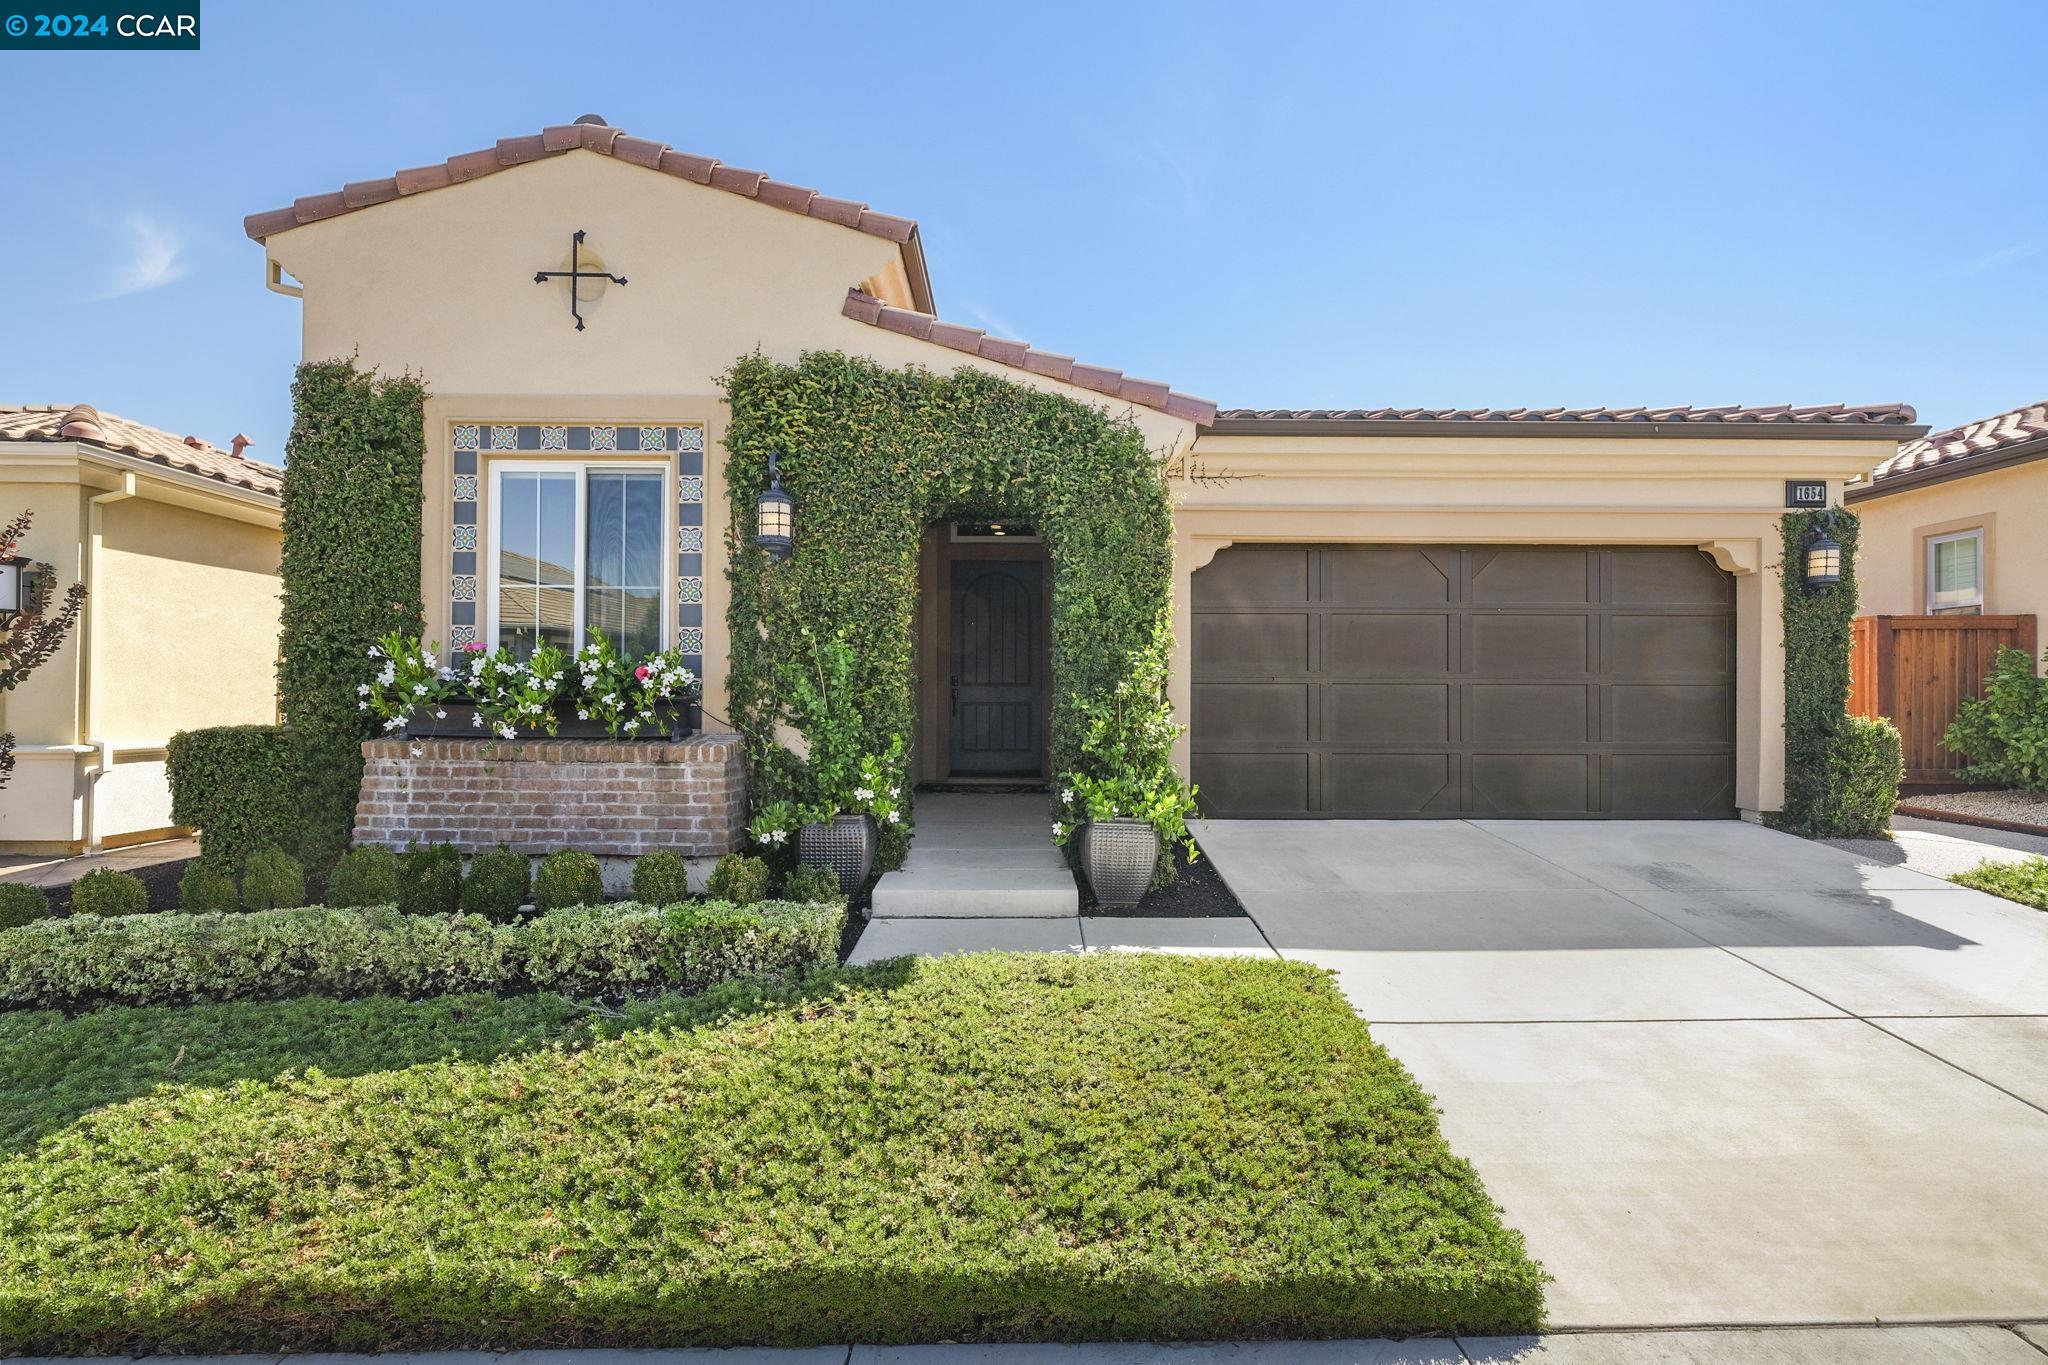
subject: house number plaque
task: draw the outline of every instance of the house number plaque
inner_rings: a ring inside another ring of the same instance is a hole
[[[1827,484],[1825,480],[1787,480],[1785,484],[1785,506],[1790,509],[1825,509],[1829,504]]]

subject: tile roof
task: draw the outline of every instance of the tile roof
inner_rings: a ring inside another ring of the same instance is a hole
[[[1873,482],[1930,469],[2000,455],[2030,441],[2048,437],[2048,402],[2039,402],[1901,444],[1897,452],[1874,470]]]
[[[1164,382],[1128,377],[1122,371],[1075,362],[1073,357],[1035,349],[1023,342],[990,336],[983,330],[941,321],[931,314],[890,306],[856,288],[848,291],[842,315],[876,327],[906,335],[1163,412],[1199,424],[1208,424],[1218,413],[1215,402],[1171,390]]]
[[[0,406],[0,441],[76,441],[218,481],[273,499],[282,493],[284,470],[211,445],[197,437],[181,437],[82,405],[64,406]]]
[[[1902,404],[1836,405],[1797,407],[1786,405],[1763,407],[1726,406],[1707,408],[1694,407],[1458,409],[1395,408],[1349,409],[1227,409],[1218,414],[1219,419],[1314,422],[1329,421],[1375,421],[1543,424],[1592,423],[1774,425],[1912,426],[1918,418],[1912,406]]]
[[[585,115],[570,124],[549,126],[536,134],[500,139],[493,147],[456,155],[441,163],[399,171],[382,179],[352,182],[333,192],[302,197],[288,207],[247,215],[244,225],[247,235],[259,241],[292,228],[411,195],[447,187],[529,162],[583,149],[745,197],[776,208],[833,223],[896,242],[903,250],[915,298],[929,307],[930,288],[915,220],[875,212],[863,203],[826,196],[813,189],[769,178],[765,173],[726,166],[714,158],[677,151],[666,144],[632,136],[595,115]]]

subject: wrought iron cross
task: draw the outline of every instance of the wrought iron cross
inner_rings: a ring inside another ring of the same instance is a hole
[[[567,271],[539,271],[534,277],[536,283],[541,284],[552,278],[568,278],[571,282],[571,311],[576,323],[576,330],[580,331],[586,328],[578,307],[577,288],[581,278],[606,279],[624,287],[628,282],[626,278],[601,271],[585,271],[580,268],[580,248],[585,239],[586,232],[580,229],[573,232],[571,269]]]

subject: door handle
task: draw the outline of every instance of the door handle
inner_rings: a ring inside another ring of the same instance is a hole
[[[951,714],[957,718],[958,713],[959,693],[959,678],[956,673],[950,677],[950,698]]]

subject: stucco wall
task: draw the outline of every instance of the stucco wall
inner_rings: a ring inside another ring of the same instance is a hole
[[[1859,613],[1918,615],[1926,612],[1926,541],[1929,536],[1983,528],[1985,614],[2048,614],[2048,460],[2034,462],[1856,501],[1850,506],[1862,522]]]
[[[1698,546],[1735,576],[1737,600],[1737,806],[1747,814],[1776,810],[1783,802],[1783,652],[1778,525],[1787,478],[1827,478],[1838,500],[1843,480],[1871,466],[1893,447],[1890,440],[1537,437],[1203,436],[1192,452],[1214,472],[1245,476],[1236,481],[1181,489],[1176,519],[1176,617],[1189,619],[1194,575],[1227,545],[1258,542],[1451,543]],[[1190,638],[1179,632],[1170,691],[1180,715],[1190,715]]]
[[[447,642],[453,462],[448,428],[452,422],[703,423],[707,428],[704,576],[706,707],[714,720],[726,714],[724,410],[717,377],[747,351],[792,363],[806,350],[836,349],[893,367],[920,365],[945,373],[968,365],[1134,417],[1152,446],[1169,455],[1194,437],[1193,424],[846,318],[841,312],[847,289],[900,259],[892,242],[588,152],[574,153],[307,225],[269,239],[269,253],[303,286],[303,355],[312,359],[352,355],[384,372],[414,371],[429,384],[422,581],[428,635]],[[567,267],[570,234],[580,227],[605,268],[628,279],[583,302],[586,331],[574,331],[566,283],[534,284],[534,271]],[[1057,336],[1028,339],[1057,348]]]

